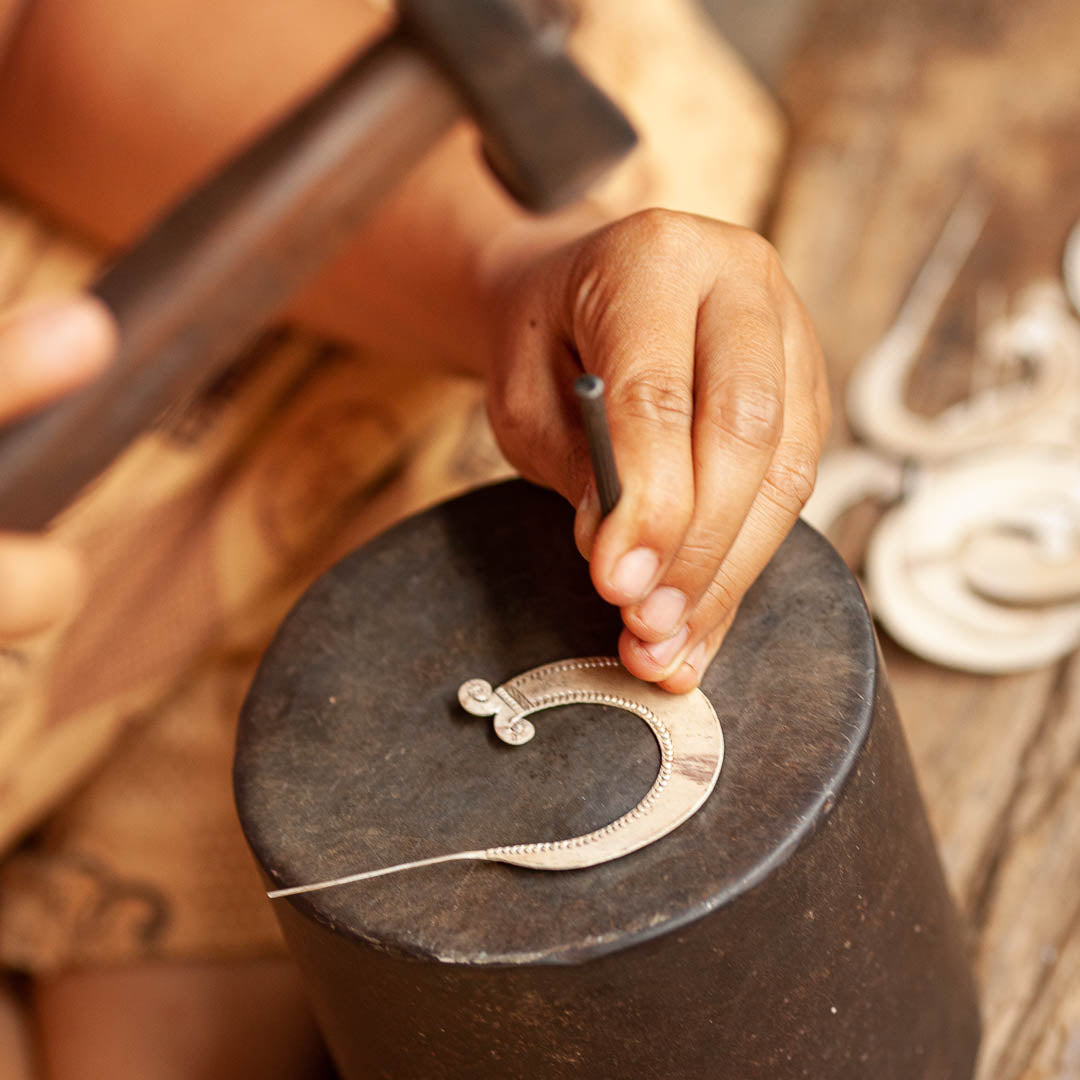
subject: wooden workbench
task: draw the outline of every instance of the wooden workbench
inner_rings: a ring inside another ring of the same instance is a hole
[[[851,368],[888,326],[958,195],[972,181],[991,193],[994,206],[982,238],[947,303],[911,387],[912,403],[930,411],[958,397],[965,382],[977,284],[990,282],[1007,294],[1044,275],[1059,276],[1063,240],[1080,213],[1080,10],[1074,0],[1035,0],[1021,5],[988,0],[943,4],[936,0],[894,0],[877,4],[818,0],[807,33],[782,81],[781,94],[793,123],[793,144],[770,230],[790,274],[816,320],[829,363],[836,407],[835,444],[847,441],[840,392]],[[1052,669],[994,679],[951,673],[921,661],[885,639],[886,661],[953,890],[972,927],[985,1028],[979,1080],[1072,1080],[1080,1075],[1080,664],[1074,656]],[[855,560],[867,522],[849,520],[834,539]]]
[[[815,0],[815,15],[780,88],[794,137],[770,230],[791,276],[812,311],[828,356],[836,400],[851,367],[891,321],[909,283],[959,193],[974,176],[994,193],[994,209],[980,244],[952,295],[913,391],[913,400],[930,409],[955,396],[965,377],[964,335],[972,325],[976,283],[990,279],[1012,290],[1043,274],[1057,274],[1064,232],[1080,214],[1080,6],[1073,0],[1030,0],[1022,5],[993,0],[891,0],[868,4],[847,0]],[[1074,658],[1048,670],[1008,678],[965,677],[922,662],[885,640],[887,664],[952,887],[971,924],[986,1023],[980,1080],[1070,1080],[1080,1076],[1080,666]],[[0,210],[0,225],[11,240],[0,251],[0,277],[31,293],[38,277],[57,287],[83,281],[90,266],[22,221]],[[861,528],[858,522],[836,538],[845,552],[857,558]],[[847,437],[839,407],[835,441]]]

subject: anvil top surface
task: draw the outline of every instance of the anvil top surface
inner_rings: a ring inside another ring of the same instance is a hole
[[[633,807],[649,789],[658,768],[658,746],[646,725],[631,713],[587,704],[536,713],[537,737],[521,748],[498,742],[488,721],[467,715],[456,701],[459,684],[474,676],[497,684],[534,666],[565,658],[613,654],[620,626],[619,612],[598,599],[572,541],[572,510],[559,498],[518,481],[477,491],[410,520],[335,565],[299,601],[264,658],[242,715],[236,762],[237,805],[250,843],[274,887],[292,886],[455,851],[573,836],[600,827]],[[669,931],[741,896],[789,856],[836,803],[868,731],[878,669],[872,627],[857,585],[829,544],[800,522],[755,585],[702,685],[723,725],[727,756],[716,789],[699,813],[662,840],[619,860],[580,871],[544,872],[479,861],[442,864],[283,900],[341,933],[410,955],[473,964],[574,962]]]

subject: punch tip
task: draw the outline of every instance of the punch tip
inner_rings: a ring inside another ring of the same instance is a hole
[[[574,385],[575,393],[579,398],[591,400],[601,398],[604,392],[604,383],[602,378],[594,374],[585,373],[577,378]]]

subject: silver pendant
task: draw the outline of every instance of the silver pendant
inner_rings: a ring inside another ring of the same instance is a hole
[[[545,709],[577,703],[599,704],[632,712],[648,724],[659,744],[661,763],[655,782],[639,803],[622,817],[592,832],[570,838],[515,844],[453,853],[357,873],[325,881],[270,891],[268,897],[277,898],[324,889],[419,867],[460,860],[485,860],[544,870],[563,870],[589,867],[621,857],[662,838],[698,811],[714,788],[723,761],[724,741],[718,717],[707,697],[699,690],[675,696],[631,676],[615,658],[600,657],[565,660],[532,669],[495,688],[483,679],[470,679],[459,688],[459,701],[470,714],[492,718],[497,736],[514,747],[530,741],[536,733],[530,716]]]

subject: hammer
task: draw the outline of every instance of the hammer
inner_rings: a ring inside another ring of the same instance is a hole
[[[193,394],[210,382],[294,290],[335,251],[370,209],[463,114],[471,113],[483,133],[485,158],[511,194],[530,210],[547,211],[569,202],[634,146],[635,131],[608,98],[585,77],[562,48],[562,28],[543,1],[484,0],[401,0],[399,22],[386,36],[348,63],[331,81],[174,207],[96,281],[91,290],[111,308],[120,329],[115,361],[97,381],[9,428],[0,439],[0,529],[41,529],[172,402]]]

